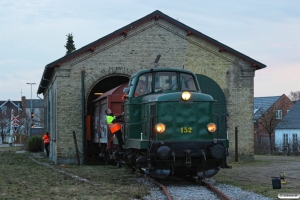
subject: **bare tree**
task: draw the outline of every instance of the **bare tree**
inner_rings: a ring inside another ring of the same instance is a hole
[[[31,126],[31,113],[26,113],[25,117],[21,119],[19,124],[22,130],[23,134],[28,135],[29,135],[29,133]]]
[[[0,110],[0,126],[1,130],[0,129],[1,133],[1,137],[3,142],[6,135],[6,128],[8,124],[9,120],[8,122],[8,119],[3,112],[1,112],[3,110]]]
[[[288,96],[291,100],[292,101],[296,101],[300,100],[300,91],[294,91],[296,92],[291,91],[289,96]]]
[[[33,120],[34,125],[40,127],[44,127],[44,108],[36,108],[35,110],[35,114]]]
[[[274,149],[272,138],[272,134],[274,134],[276,126],[280,121],[283,123],[287,124],[289,122],[281,118],[287,113],[283,113],[283,112],[285,109],[286,111],[290,104],[288,99],[287,98],[284,100],[279,104],[280,103],[275,104],[272,106],[266,111],[260,111],[263,113],[261,117],[259,118],[258,123],[259,124],[262,126],[263,130],[263,132],[265,132],[269,135],[269,139],[270,149],[271,154],[273,154],[273,147]]]

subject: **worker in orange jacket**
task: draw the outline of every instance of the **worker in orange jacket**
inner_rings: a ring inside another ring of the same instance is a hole
[[[44,143],[44,147],[46,151],[48,158],[49,156],[49,152],[50,138],[49,132],[46,132],[46,135],[45,133],[43,137]]]
[[[112,134],[115,134],[118,140],[118,146],[119,154],[122,154],[124,150],[123,149],[123,141],[121,129],[121,124],[119,124],[124,122],[124,120],[120,119],[124,116],[122,115],[118,116],[114,116],[111,110],[111,109],[107,108],[109,109],[105,110],[107,123]]]

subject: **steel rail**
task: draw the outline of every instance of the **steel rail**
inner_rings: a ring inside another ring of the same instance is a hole
[[[152,182],[156,185],[163,190],[168,200],[172,200],[172,196],[171,198],[170,194],[164,185],[158,182],[152,178],[149,178],[151,182]]]
[[[201,181],[201,185],[205,187],[211,191],[212,192],[216,194],[219,199],[224,200],[231,200],[231,198],[230,198],[222,192],[212,185],[208,183],[203,181],[202,179]]]

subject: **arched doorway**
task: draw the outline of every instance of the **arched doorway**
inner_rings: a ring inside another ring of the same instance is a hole
[[[216,102],[214,104],[214,115],[215,115],[214,119],[214,123],[217,124],[218,130],[218,134],[222,136],[221,137],[222,139],[226,139],[227,137],[227,133],[226,118],[227,114],[226,101],[224,93],[218,84],[212,79],[204,75],[196,74],[200,87],[202,93],[208,94],[211,95]]]
[[[101,80],[92,88],[90,93],[89,94],[86,109],[87,107],[86,130],[87,135],[86,140],[86,164],[97,164],[99,161],[99,154],[101,151],[101,146],[93,140],[94,136],[93,130],[94,130],[93,124],[94,116],[94,110],[93,101],[97,99],[102,94],[118,86],[129,82],[129,77],[125,76],[116,75],[114,76],[110,76],[106,77]]]
[[[91,105],[90,107],[91,102],[98,98],[100,93],[103,93],[120,85],[128,82],[129,81],[129,77],[118,75],[120,76],[110,76],[105,78],[101,80],[94,86],[89,95],[87,103],[87,113],[88,115],[91,114]]]

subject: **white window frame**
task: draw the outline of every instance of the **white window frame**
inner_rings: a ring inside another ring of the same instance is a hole
[[[288,146],[288,135],[289,134],[285,133],[283,135],[283,146]]]
[[[282,110],[276,110],[276,119],[282,119]]]
[[[293,140],[292,139],[293,143],[294,144],[298,142],[298,135],[295,133],[292,134],[292,138]]]

